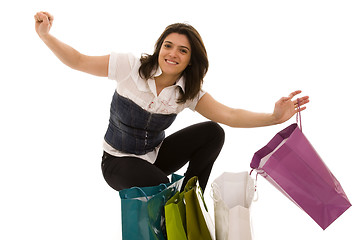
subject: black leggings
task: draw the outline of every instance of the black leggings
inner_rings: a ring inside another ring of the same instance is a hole
[[[184,183],[194,176],[198,176],[200,186],[204,191],[208,180],[213,164],[220,152],[224,142],[225,135],[223,130],[219,124],[212,122],[205,122],[193,125],[183,129],[165,138],[160,148],[158,156],[154,164],[148,162],[139,158],[133,157],[116,157],[104,152],[101,165],[103,174],[106,181],[112,188],[118,191],[135,186],[141,187],[158,185],[161,183],[169,183],[167,176],[183,167],[188,161],[189,163],[185,176]]]

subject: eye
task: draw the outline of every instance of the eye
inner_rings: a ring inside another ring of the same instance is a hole
[[[166,43],[162,46],[164,46],[164,48],[171,48],[171,44]]]
[[[187,54],[188,52],[188,50],[184,48],[180,49],[180,52],[184,54]]]

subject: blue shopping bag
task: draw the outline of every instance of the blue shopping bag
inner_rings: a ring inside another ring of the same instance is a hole
[[[172,174],[171,182],[166,184],[161,184],[157,186],[147,187],[135,187],[128,189],[121,190],[119,193],[121,199],[122,229],[122,240],[166,240],[165,217],[164,207],[167,201],[172,197],[180,190],[184,177],[176,174]]]

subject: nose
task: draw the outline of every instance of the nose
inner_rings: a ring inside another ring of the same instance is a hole
[[[174,57],[174,58],[177,57],[177,51],[174,47],[173,49],[169,50],[169,56]]]

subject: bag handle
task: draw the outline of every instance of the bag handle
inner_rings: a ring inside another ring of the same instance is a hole
[[[162,186],[165,188],[161,190],[160,188],[159,191],[160,192],[161,192],[168,188],[168,186],[164,183],[162,183],[158,186]],[[165,196],[164,194],[162,197],[164,204],[165,205],[167,201],[166,197]],[[171,188],[171,192],[173,193],[175,189],[173,188]]]
[[[165,188],[161,190],[160,188],[159,192],[160,192],[164,190],[168,187],[165,183],[162,183],[158,186],[163,186]]]
[[[253,202],[257,202],[259,198],[259,192],[257,188],[258,174],[260,173],[256,172],[256,175],[254,183],[254,195]],[[250,178],[251,176],[251,175],[254,169],[252,169],[249,174]],[[256,194],[256,199],[255,197]]]
[[[297,111],[298,109],[296,116],[296,120],[297,124],[299,121],[300,125],[299,124],[300,128],[301,132],[302,130],[301,115],[300,110],[300,100],[301,99],[297,98]]]
[[[149,200],[149,197],[142,188],[135,186],[130,188],[130,189],[134,189],[138,190],[143,194],[147,201]],[[168,186],[164,183],[160,183],[162,184],[158,185],[164,187],[164,189],[159,189],[159,192],[164,191]],[[129,197],[127,196],[129,195],[125,194],[125,198]],[[163,197],[164,201],[166,200],[164,195]],[[173,189],[172,190],[173,192]]]
[[[139,187],[132,187],[129,189],[136,189],[140,191],[141,191],[141,192],[144,196],[146,199],[147,200],[149,200],[147,195],[144,191],[144,190]]]
[[[211,185],[210,196],[213,200],[215,202],[219,202],[221,199],[222,201],[221,197],[219,187],[214,181]],[[216,194],[219,197],[217,198],[216,199]]]

